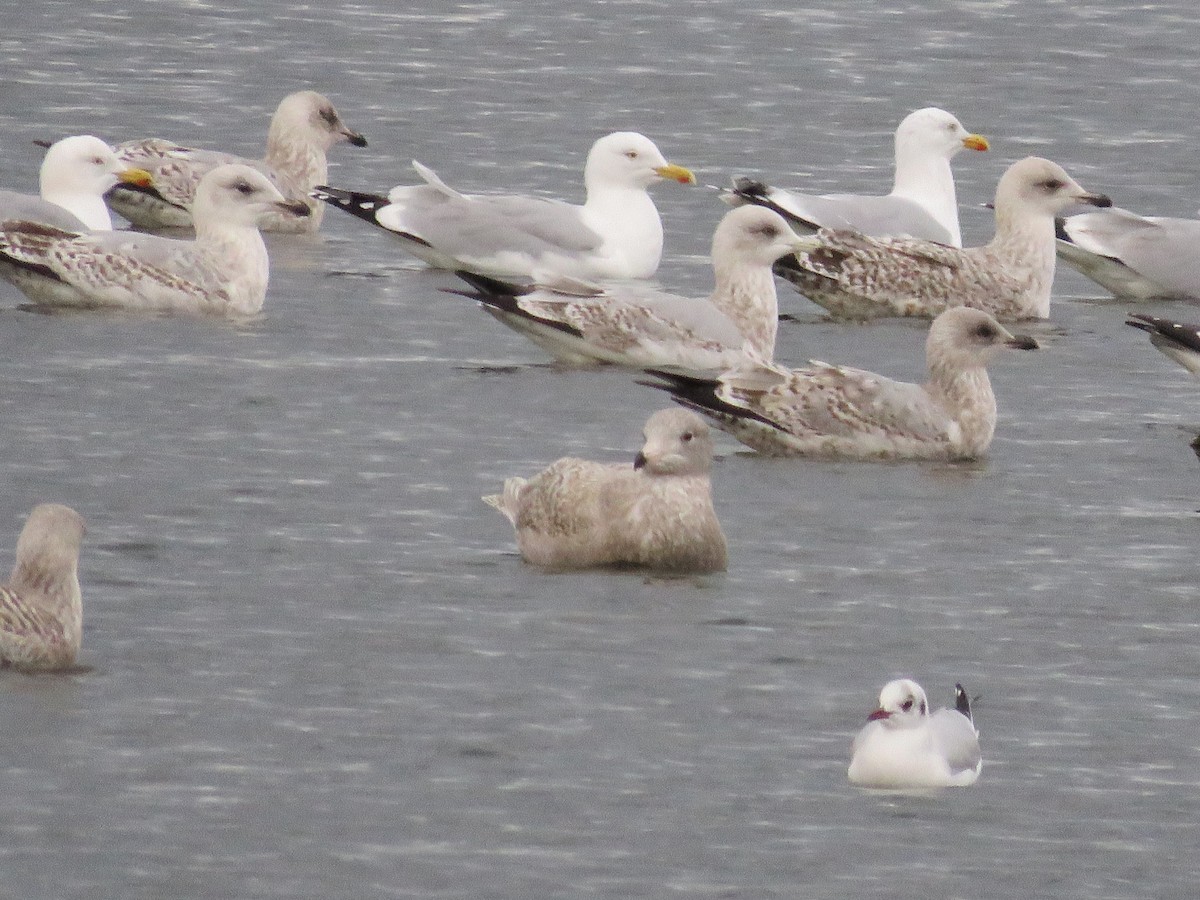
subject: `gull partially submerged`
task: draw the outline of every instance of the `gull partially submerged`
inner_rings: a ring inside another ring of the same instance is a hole
[[[981,774],[982,762],[978,734],[971,715],[969,699],[963,685],[956,685],[956,709],[942,708],[930,714],[925,690],[912,679],[896,679],[884,686],[880,693],[878,706],[868,717],[868,722],[854,738],[848,776],[852,783],[866,787],[899,790],[973,785]]]
[[[808,240],[810,248],[777,263],[776,272],[789,280],[800,292],[838,317],[861,319],[883,316],[933,317],[951,306],[968,306],[986,311],[1005,321],[1048,318],[1055,263],[1055,215],[1080,202],[1106,208],[1112,203],[1106,196],[1086,191],[1055,162],[1030,156],[1012,165],[1002,177],[994,197],[996,233],[987,245],[960,250],[931,242],[908,239],[873,239],[854,231],[822,230]]]
[[[662,221],[646,189],[663,179],[692,184],[696,180],[688,169],[669,163],[649,138],[633,132],[617,132],[598,139],[589,152],[584,170],[586,197],[583,206],[522,195],[466,195],[446,185],[431,169],[413,162],[425,184],[395,187],[386,196],[319,186],[312,195],[395,235],[404,249],[434,267],[502,277],[543,277],[556,275],[590,280],[648,278],[658,269],[663,243]]]
[[[286,199],[308,204],[311,214],[303,219],[289,214],[269,215],[262,220],[262,230],[273,232],[315,232],[319,229],[324,207],[313,202],[309,195],[315,186],[328,180],[327,152],[336,144],[344,142],[359,147],[367,146],[364,136],[346,125],[335,107],[326,97],[309,89],[288,95],[280,103],[270,123],[264,159],[252,160],[228,153],[185,147],[157,138],[124,142],[115,149],[123,161],[150,171],[153,184],[144,187],[116,186],[106,196],[112,208],[140,228],[151,229],[193,226],[192,209],[198,186],[204,175],[218,166],[235,163],[252,166],[270,178]]]
[[[608,363],[638,367],[680,367],[692,369],[725,369],[749,356],[765,360],[773,358],[778,321],[777,297],[771,263],[798,248],[799,240],[781,217],[768,209],[750,206],[729,211],[716,228],[712,243],[712,262],[716,286],[707,299],[691,299],[657,291],[645,284],[625,283],[601,287],[582,282],[523,286],[465,272],[458,272],[476,291],[451,291],[478,300],[495,318],[524,334],[560,361],[571,363]]]
[[[971,459],[984,455],[992,440],[996,422],[996,402],[985,366],[1003,349],[1036,349],[1037,343],[1032,337],[1012,335],[989,314],[961,306],[945,311],[932,322],[926,344],[929,380],[923,384],[900,382],[863,370],[813,361],[806,368],[788,369],[771,363],[749,363],[714,378],[656,370],[651,373],[663,380],[644,384],[669,391],[676,402],[705,415],[744,444],[764,454],[875,459]]]
[[[50,671],[73,666],[81,644],[82,628],[82,601],[77,569],[82,539],[86,529],[82,518],[75,510],[60,504],[47,503],[36,506],[31,512],[18,540],[15,564],[8,583],[0,587],[0,668],[9,666],[26,671]]]
[[[151,186],[151,176],[145,170],[131,167],[122,162],[104,141],[92,135],[76,135],[59,140],[50,146],[43,159],[39,174],[40,197],[4,190],[0,192],[0,228],[16,222],[31,222],[69,231],[112,230],[111,216],[103,198],[106,191],[120,183],[143,188]]]
[[[632,466],[600,463],[563,457],[532,478],[508,478],[501,494],[482,498],[503,513],[514,526],[521,555],[529,563],[555,569],[574,569],[621,566],[680,573],[698,573],[725,570],[727,563],[727,545],[712,504],[710,474],[712,454],[711,434],[704,420],[684,410],[670,409],[652,414],[644,428],[645,441]]]
[[[801,231],[815,231],[820,228],[852,229],[873,237],[909,237],[962,247],[955,185],[949,161],[964,148],[984,152],[990,147],[985,137],[969,133],[954,115],[932,106],[910,113],[897,127],[894,144],[894,183],[891,193],[881,196],[850,194],[814,195],[776,188],[749,178],[735,178],[733,188],[722,196],[728,202],[761,204],[781,213]]]
[[[309,207],[300,201],[287,201],[263,174],[245,165],[224,165],[209,172],[201,181],[193,206],[196,233],[193,241],[127,232],[91,232],[76,234],[32,223],[17,223],[0,231],[0,275],[16,285],[39,307],[111,307],[142,311],[248,315],[261,310],[268,282],[270,260],[257,224],[266,216],[308,217]]]

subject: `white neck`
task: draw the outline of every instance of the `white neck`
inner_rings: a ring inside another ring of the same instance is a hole
[[[944,227],[950,232],[955,247],[962,247],[962,241],[958,213],[955,186],[949,160],[940,155],[907,153],[897,150],[895,165],[895,177],[892,195],[909,200],[920,205]]]
[[[581,214],[584,222],[602,237],[607,255],[623,259],[627,268],[626,278],[649,278],[657,270],[663,247],[663,233],[661,220],[652,200],[644,188],[606,186],[596,190],[590,188]]]
[[[754,352],[768,363],[774,356],[778,325],[778,307],[774,277],[770,268],[759,266],[734,266],[727,269],[714,263],[717,287],[709,300],[734,323]]]
[[[80,219],[89,229],[99,231],[108,231],[113,229],[110,214],[107,206],[101,197],[76,194],[65,194],[43,193],[43,199],[62,207]]]
[[[215,224],[202,220],[196,223],[196,249],[209,260],[215,271],[222,272],[229,268],[229,260],[237,260],[238,277],[229,281],[225,288],[225,305],[231,310],[248,316],[261,311],[269,279],[269,257],[262,236],[257,227],[224,223]]]
[[[925,386],[928,392],[959,426],[959,434],[954,442],[959,452],[967,456],[978,456],[984,452],[992,440],[996,422],[996,404],[989,377],[985,368],[952,369],[934,364],[930,370],[930,379]]]
[[[1040,318],[1048,318],[1056,261],[1055,237],[1053,217],[1043,214],[1014,215],[1010,212],[996,210],[996,234],[986,247],[987,251],[1004,263],[1010,273],[1027,273],[1022,286],[1026,299],[1025,304],[1027,312]]]

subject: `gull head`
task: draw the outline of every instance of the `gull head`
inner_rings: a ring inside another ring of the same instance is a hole
[[[358,147],[365,147],[368,143],[362,134],[352,130],[344,123],[332,102],[316,91],[304,90],[289,95],[281,101],[272,120],[269,137],[282,138],[284,134],[300,135],[320,146],[327,152],[335,143],[346,142]]]
[[[895,137],[897,157],[917,155],[949,159],[963,149],[985,151],[989,149],[989,142],[981,135],[968,132],[958,119],[947,111],[934,107],[927,107],[910,113],[898,126]]]
[[[32,510],[19,537],[16,552],[16,562],[13,572],[13,582],[46,589],[51,583],[73,574],[77,566],[82,539],[86,531],[84,520],[74,509],[61,504],[44,502]]]
[[[987,312],[966,307],[953,307],[941,313],[932,322],[927,340],[927,357],[930,368],[942,367],[957,370],[985,367],[1003,349],[1035,350],[1039,345],[1035,339],[1026,335],[1014,335]]]
[[[151,175],[144,170],[128,167],[119,160],[109,145],[97,137],[89,135],[78,135],[65,138],[51,145],[42,162],[40,173],[40,185],[42,196],[47,199],[58,197],[101,197],[119,182],[146,187],[151,183]]]
[[[777,212],[754,204],[734,208],[724,216],[714,232],[711,252],[714,268],[719,270],[734,265],[749,265],[769,267],[778,259],[808,246]]]
[[[1087,204],[1098,207],[1108,207],[1113,204],[1106,195],[1088,192],[1054,162],[1036,157],[1028,157],[1011,165],[998,182],[994,205],[998,218],[1020,213],[1052,220],[1057,215],[1075,204]]]
[[[586,187],[590,190],[603,187],[644,188],[664,179],[686,184],[695,184],[695,177],[689,169],[668,162],[654,143],[643,135],[632,132],[617,132],[601,138],[595,142],[588,155],[584,173]]]
[[[877,721],[889,728],[910,728],[919,726],[929,716],[927,697],[922,687],[916,682],[910,679],[896,679],[887,684],[881,689],[877,708],[869,714],[868,721]]]
[[[711,466],[713,446],[709,427],[701,417],[688,410],[673,408],[657,412],[648,419],[643,431],[644,445],[635,458],[634,468],[652,475],[697,475],[709,473]]]
[[[193,209],[193,216],[199,229],[219,224],[257,227],[261,218],[270,213],[279,213],[300,218],[310,215],[310,208],[302,201],[288,201],[265,175],[252,167],[241,164],[227,164],[213,169],[202,178],[197,188]]]

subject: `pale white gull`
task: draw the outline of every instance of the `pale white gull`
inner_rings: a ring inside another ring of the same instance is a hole
[[[677,573],[699,573],[725,570],[727,563],[727,545],[712,504],[710,474],[712,454],[711,434],[704,420],[684,410],[670,409],[652,414],[644,428],[645,443],[632,465],[603,464],[569,457],[560,459],[531,479],[508,478],[502,494],[482,498],[503,513],[515,527],[520,554],[527,562],[556,570],[622,566]]]
[[[1130,313],[1126,324],[1149,333],[1151,343],[1165,355],[1185,368],[1194,375],[1200,376],[1200,325],[1184,323],[1143,313]]]
[[[873,459],[970,459],[983,456],[992,441],[996,422],[996,402],[985,366],[1004,348],[1037,349],[1037,342],[1029,336],[1014,336],[986,312],[956,306],[934,319],[925,345],[929,378],[923,385],[896,381],[867,371],[814,361],[806,368],[787,369],[774,364],[747,363],[715,378],[653,370],[663,382],[642,382],[670,392],[676,401],[705,415],[744,444],[764,454]]]
[[[750,178],[735,178],[733,189],[722,196],[728,203],[752,203],[767,206],[783,214],[800,231],[814,231],[820,228],[852,229],[873,237],[910,237],[962,247],[955,185],[949,161],[964,148],[984,152],[990,147],[985,137],[969,133],[954,115],[932,106],[910,113],[896,129],[894,184],[890,194],[882,196],[850,194],[813,195],[775,188]]]
[[[86,530],[81,516],[71,508],[58,504],[40,504],[32,510],[18,540],[15,564],[8,583],[0,587],[0,668],[9,666],[26,671],[50,671],[72,667],[80,648],[82,632],[82,602],[77,570],[82,538]]]
[[[38,306],[109,307],[143,311],[246,315],[260,311],[268,283],[269,260],[257,223],[266,215],[290,215],[301,219],[310,213],[306,203],[287,200],[261,172],[243,165],[225,165],[212,170],[202,179],[194,201],[195,240],[175,240],[161,236],[115,231],[75,234],[32,223],[20,223],[0,231],[0,275],[15,284]]]
[[[308,89],[285,96],[274,114],[268,133],[265,158],[255,161],[227,153],[184,147],[155,138],[118,144],[117,153],[124,161],[150,171],[154,185],[141,189],[119,185],[109,192],[107,199],[112,208],[140,228],[151,229],[192,226],[193,197],[203,176],[217,166],[234,163],[249,165],[266,174],[287,199],[304,201],[310,208],[312,215],[302,218],[286,214],[265,216],[261,226],[263,231],[296,233],[318,231],[324,207],[312,201],[309,194],[315,186],[328,180],[327,153],[335,144],[345,142],[358,147],[366,146],[366,138],[346,125],[332,103],[324,96]]]
[[[617,132],[598,139],[589,152],[584,171],[586,198],[582,206],[549,199],[512,195],[466,195],[447,186],[430,169],[413,162],[425,184],[393,188],[387,197],[320,186],[312,195],[396,235],[407,251],[434,267],[474,272],[499,277],[535,277],[562,276],[592,280],[650,278],[658,268],[663,244],[662,222],[647,189],[662,179],[694,184],[694,176],[686,168],[668,163],[654,143],[638,133]]]
[[[800,292],[838,317],[861,319],[884,316],[934,316],[951,306],[968,306],[988,311],[1003,321],[1048,318],[1055,263],[1055,215],[1078,202],[1107,207],[1111,201],[1103,195],[1087,192],[1056,163],[1031,156],[1012,165],[1001,178],[995,196],[995,236],[987,245],[961,250],[931,242],[908,239],[874,239],[852,231],[822,230],[808,240],[810,248],[777,263],[776,272],[791,281]]]
[[[44,157],[39,174],[40,197],[6,190],[0,191],[0,227],[18,221],[33,222],[66,230],[112,230],[111,216],[103,198],[106,191],[119,183],[145,187],[150,185],[150,174],[144,170],[130,167],[120,161],[104,141],[92,135],[75,135],[51,144]]]
[[[1114,208],[1078,214],[1057,220],[1058,254],[1061,259],[1118,297],[1139,300],[1155,298],[1184,299],[1200,298],[1200,220],[1162,217],[1143,217],[1122,208]]]
[[[773,358],[778,321],[776,289],[771,267],[778,258],[796,250],[799,240],[779,214],[760,207],[745,207],[730,211],[716,227],[711,247],[716,287],[707,299],[691,299],[657,291],[642,283],[628,282],[600,287],[582,282],[527,287],[461,271],[458,275],[476,288],[475,292],[451,291],[477,300],[500,321],[525,335],[561,361],[576,364],[600,362],[637,367],[679,367],[704,370],[730,368],[748,355],[765,360]]]
[[[930,715],[926,694],[919,684],[910,679],[897,679],[886,684],[880,693],[878,708],[868,716],[868,722],[854,738],[848,776],[852,783],[865,787],[896,790],[967,786],[975,783],[981,771],[982,760],[977,731],[971,718],[969,698],[962,686],[956,684],[956,709],[941,708]]]

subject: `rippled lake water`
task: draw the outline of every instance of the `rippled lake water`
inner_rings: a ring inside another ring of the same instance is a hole
[[[1196,582],[1200,462],[1188,444],[1200,429],[1197,382],[1122,324],[1125,307],[1071,271],[1059,272],[1051,321],[1033,328],[1045,349],[1005,360],[992,371],[1002,415],[990,458],[977,464],[871,465],[760,459],[722,437],[713,480],[732,555],[728,574],[669,582],[609,573],[549,576],[521,564],[508,525],[478,497],[567,453],[621,461],[636,452],[642,422],[665,401],[621,371],[565,371],[465,300],[442,293],[453,277],[425,270],[361,222],[331,210],[320,237],[272,237],[273,280],[262,320],[251,323],[25,313],[16,290],[0,283],[0,460],[5,486],[0,547],[10,554],[24,514],[42,500],[69,502],[90,522],[82,563],[85,674],[36,677],[0,673],[0,897],[506,898],[597,897],[1195,897],[1200,703]],[[5,18],[0,185],[33,190],[40,153],[30,141],[89,131],[113,140],[153,134],[254,155],[278,99],[301,86],[322,90],[371,145],[333,151],[332,183],[380,190],[407,179],[416,157],[462,188],[513,187],[575,198],[585,150],[607,130],[639,129],[710,185],[743,171],[815,190],[888,188],[894,123],[916,106],[941,105],[993,140],[992,151],[955,160],[966,242],[991,234],[985,203],[1006,165],[1031,152],[1058,160],[1084,185],[1144,213],[1196,213],[1197,15],[1191,3],[950,2],[794,5],[718,1],[297,5],[268,0],[235,13],[211,2],[42,2]],[[887,679],[912,674],[943,704],[959,679],[977,694],[985,767],[976,787],[925,797],[879,796],[846,783],[849,742]],[[919,379],[924,332],[920,323],[834,324],[783,285],[780,358],[795,365],[811,355]],[[661,283],[697,295],[708,286],[707,245],[722,209],[708,188],[656,187],[668,235]],[[1200,320],[1193,306],[1160,303],[1147,309]]]

